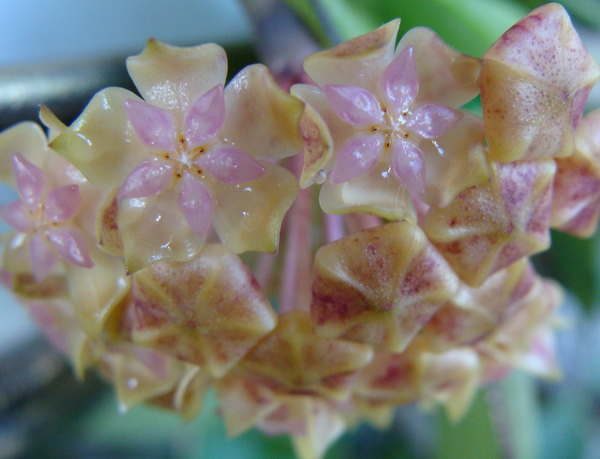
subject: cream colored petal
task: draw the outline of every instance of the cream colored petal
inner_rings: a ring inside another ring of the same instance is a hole
[[[129,99],[140,99],[135,94],[124,89],[116,88],[108,88],[96,94],[79,117],[75,120],[73,124],[54,140],[51,144],[52,148],[74,165],[94,184],[112,188],[121,186],[124,181],[137,164],[149,155],[148,148],[141,143],[130,123],[124,108],[124,100]]]
[[[417,101],[437,103],[456,108],[460,107],[475,97],[479,92],[479,76],[481,69],[481,60],[456,51],[444,42],[433,30],[422,27],[417,27],[410,30],[403,36],[398,45],[397,53],[409,46],[413,47],[419,80],[419,89]]]
[[[471,186],[485,182],[489,177],[489,168],[484,146],[484,133],[483,124],[479,118],[466,114],[462,120],[453,128],[434,141],[423,139],[419,144],[425,160],[426,190],[424,202],[432,206],[441,207],[445,206],[461,191]]]
[[[333,166],[334,150],[336,146],[341,147],[349,136],[354,132],[351,125],[343,121],[336,115],[327,99],[318,87],[305,84],[298,84],[293,86],[291,90],[292,94],[306,103],[306,109],[302,119],[300,127],[304,142],[304,165],[300,181],[301,187],[307,187],[314,183],[321,183],[324,179],[323,174],[330,172]]]
[[[162,108],[184,114],[192,103],[209,90],[219,84],[224,85],[227,72],[227,59],[224,51],[220,46],[213,44],[208,44],[192,47],[176,47],[151,39],[142,53],[127,59],[127,69],[141,95],[147,102]]]
[[[228,248],[236,253],[249,251],[273,252],[277,250],[281,225],[283,218],[295,199],[298,191],[297,178],[284,168],[264,162],[267,171],[263,176],[255,180],[235,185],[227,185],[216,181],[209,187],[214,201],[213,225],[219,237]]]
[[[226,143],[230,143],[258,159],[271,159],[284,158],[299,153],[302,149],[302,141],[299,130],[299,125],[303,109],[302,102],[281,89],[273,79],[268,69],[264,65],[257,64],[246,67],[229,83],[225,90],[226,115],[222,129],[219,136]]]
[[[95,230],[96,240],[100,248],[108,253],[115,255],[124,257],[123,243],[117,223],[118,211],[119,206],[116,199],[117,189],[113,189],[106,197],[97,212],[97,217]]]
[[[39,125],[33,122],[22,122],[0,133],[0,181],[14,187],[16,186],[13,175],[12,157],[14,153],[19,153],[27,160],[44,171],[47,161],[47,157],[50,151],[47,145],[47,140],[43,131]]]
[[[546,249],[550,243],[549,229],[553,181],[556,168],[554,160],[540,161],[523,161],[506,164],[494,163],[492,169],[492,181],[471,187],[460,193],[447,206],[430,209],[422,224],[427,235],[465,283],[471,286],[479,286],[493,273],[506,267],[521,258],[532,255]]]
[[[426,406],[431,406],[435,403],[439,403],[445,406],[450,421],[458,421],[466,412],[474,396],[480,380],[480,363],[477,353],[469,348],[457,348],[441,354],[436,354],[427,352],[423,353],[420,362],[420,381],[422,393],[422,403]]]
[[[71,264],[66,265],[69,293],[74,306],[75,313],[82,327],[90,337],[95,338],[100,337],[107,319],[114,308],[123,298],[129,290],[131,283],[130,277],[126,273],[123,259],[103,252],[93,246],[90,254],[95,266],[91,269],[82,268]]]
[[[330,49],[309,56],[304,63],[304,68],[307,74],[320,86],[327,84],[336,84],[360,86],[374,93],[379,76],[393,57],[397,32],[401,21],[396,19],[369,33],[355,38]]]
[[[205,368],[212,376],[221,377],[229,370],[261,339],[275,327],[276,317],[266,296],[248,269],[239,258],[221,244],[207,244],[194,260],[183,263],[168,262],[156,263],[135,274],[131,301],[120,312],[120,320],[115,319],[121,336],[138,344],[163,352],[179,359]]]
[[[329,181],[325,182],[320,191],[320,205],[325,212],[335,214],[343,214],[355,212],[373,214],[389,220],[407,219],[413,221],[417,220],[415,211],[408,188],[399,182],[391,170],[389,166],[381,162],[368,172],[345,183],[333,185]]]
[[[574,149],[573,130],[579,121],[590,89],[600,76],[600,69],[586,49],[571,23],[567,13],[560,4],[552,3],[536,9],[510,29],[484,54],[481,78],[481,99],[491,157],[498,161],[513,161],[521,158],[530,159],[569,156]]]
[[[127,271],[133,273],[153,263],[160,261],[185,261],[194,257],[202,248],[204,241],[194,233],[176,204],[177,200],[177,192],[173,190],[167,190],[156,196],[145,198],[123,200],[119,205],[117,220],[118,227],[121,234],[124,249]]]
[[[415,225],[404,221],[387,224],[350,235],[322,247],[316,252],[312,291],[311,315],[318,333],[324,336],[341,338],[371,344],[381,349],[402,352],[435,311],[457,291],[459,285],[457,277],[449,266],[428,241],[424,233]]]
[[[40,105],[39,117],[41,122],[47,127],[49,132],[48,137],[50,141],[54,140],[57,136],[67,129],[67,126],[45,105]]]

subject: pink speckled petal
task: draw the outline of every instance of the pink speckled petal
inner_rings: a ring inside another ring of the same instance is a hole
[[[394,143],[392,158],[392,169],[397,177],[410,188],[409,189],[414,196],[422,199],[424,195],[426,183],[425,178],[425,163],[423,154],[419,147],[413,143],[404,139],[400,139]]]
[[[42,170],[28,161],[20,154],[17,153],[12,156],[13,172],[19,194],[24,203],[29,207],[33,208],[40,204],[43,194],[48,186],[48,181]]]
[[[62,222],[72,217],[79,212],[82,203],[82,199],[80,194],[78,185],[64,185],[51,190],[47,195],[44,206],[44,214],[45,218],[53,222]]]
[[[412,116],[406,124],[407,128],[425,138],[429,139],[441,136],[458,123],[464,115],[459,111],[443,105],[431,103],[425,103],[414,110]]]
[[[200,157],[195,163],[211,175],[226,184],[238,184],[259,178],[265,173],[266,169],[257,161],[247,153],[234,147],[222,146],[210,151],[209,153]]]
[[[565,9],[557,3],[550,3],[537,8],[502,35],[483,56],[483,66],[481,76],[481,100],[490,156],[495,161],[509,162],[520,159],[533,159],[569,156],[573,151],[574,143],[573,128],[578,123],[590,89],[600,77],[600,68],[585,47],[573,26]]]
[[[117,197],[118,200],[155,196],[165,189],[169,185],[172,180],[174,167],[172,163],[151,159],[143,161],[133,170],[119,190]]]
[[[195,101],[190,107],[185,115],[184,126],[184,133],[189,149],[195,148],[213,139],[222,127],[225,115],[225,103],[222,85],[217,85],[211,89]]]
[[[211,194],[207,188],[198,180],[186,172],[181,179],[179,194],[179,206],[184,216],[195,234],[201,238],[205,238],[209,229],[212,217],[213,206]]]
[[[79,230],[72,228],[59,227],[47,230],[47,237],[57,250],[64,260],[79,266],[87,268],[91,268],[94,264],[90,257],[88,245],[84,235]]]
[[[31,236],[29,243],[29,247],[31,260],[31,268],[36,281],[40,282],[48,276],[56,264],[57,262],[57,258],[52,251],[41,234],[36,233]]]
[[[348,140],[342,147],[339,152],[330,177],[330,183],[335,184],[346,182],[369,171],[374,166],[381,154],[385,136],[378,134],[365,134],[358,135]]]
[[[170,113],[160,108],[139,100],[129,99],[124,102],[127,115],[139,139],[148,147],[160,150],[174,151],[175,145],[175,123]]]
[[[419,90],[419,80],[412,47],[407,47],[400,52],[384,70],[379,81],[377,90],[382,99],[388,103],[396,114],[400,114],[403,110],[408,108],[416,98]]]
[[[383,123],[383,114],[379,102],[373,93],[367,90],[357,86],[335,85],[327,85],[323,87],[323,92],[329,101],[336,114],[344,121],[356,127],[363,127]]]
[[[15,201],[13,203],[0,207],[0,218],[7,222],[11,227],[20,232],[26,232],[29,230],[31,223],[30,216],[23,202],[21,201]]]

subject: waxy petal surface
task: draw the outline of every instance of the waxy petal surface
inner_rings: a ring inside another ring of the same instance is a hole
[[[137,404],[145,402],[155,397],[169,392],[177,383],[182,371],[184,364],[169,356],[151,349],[126,343],[108,346],[101,352],[101,360],[98,365],[103,375],[109,379],[115,388],[121,411],[125,412]]]
[[[217,85],[197,99],[188,109],[185,115],[184,124],[184,135],[187,142],[187,148],[192,149],[200,146],[213,139],[222,127],[225,116],[225,104],[222,85]]]
[[[0,207],[0,218],[9,224],[16,231],[25,233],[28,232],[31,226],[31,215],[23,202],[19,200],[7,205]]]
[[[37,124],[33,122],[22,122],[7,129],[0,134],[0,181],[15,188],[17,187],[13,171],[13,154],[18,153],[26,160],[38,167],[45,170],[48,162],[53,159],[48,148],[46,136],[41,127]]]
[[[92,268],[94,264],[90,257],[88,243],[83,233],[75,227],[57,227],[48,229],[46,233],[49,240],[56,249],[62,258],[66,261],[85,268]]]
[[[156,40],[151,39],[142,53],[127,59],[127,69],[133,81],[143,98],[149,103],[164,109],[178,113],[182,117],[199,98],[217,85],[224,85],[227,71],[227,61],[225,52],[219,45],[209,44],[185,48],[167,45]]]
[[[471,56],[458,52],[445,43],[433,30],[422,27],[416,27],[407,31],[400,41],[396,52],[399,54],[409,47],[413,47],[419,83],[419,92],[417,96],[417,102],[430,102],[458,108],[476,97],[479,92],[479,76],[481,69],[481,61]]]
[[[402,352],[435,311],[454,294],[458,287],[458,278],[439,253],[429,244],[425,235],[416,225],[406,222],[386,224],[357,233],[321,247],[315,256],[314,277],[312,291],[311,315],[318,333],[324,336],[341,338],[367,343],[392,352]]]
[[[444,134],[452,128],[462,119],[463,115],[461,112],[442,105],[430,103],[426,103],[414,109],[410,118],[406,123],[405,127],[414,132],[427,139],[434,139]]]
[[[225,144],[233,144],[238,148],[248,153],[256,159],[274,159],[288,157],[302,151],[302,141],[298,127],[303,111],[303,106],[302,102],[281,89],[273,79],[267,67],[259,64],[255,64],[245,68],[237,74],[227,86],[225,92],[226,115],[222,129],[219,136]]]
[[[330,176],[330,183],[335,184],[344,183],[360,175],[367,173],[376,163],[381,155],[385,139],[384,135],[368,134],[359,134],[347,140],[338,152],[334,166]]]
[[[213,149],[206,154],[201,156],[195,163],[207,172],[213,177],[225,184],[239,184],[260,178],[267,171],[262,165],[247,153],[235,147],[224,146],[220,146]]]
[[[209,191],[202,183],[187,172],[185,172],[180,180],[178,202],[180,210],[196,235],[203,240],[207,237],[211,222],[213,210],[213,206],[212,197]]]
[[[492,182],[472,187],[462,192],[446,207],[431,209],[422,224],[427,235],[465,283],[472,286],[479,286],[493,273],[522,258],[546,249],[550,243],[549,229],[553,179],[556,167],[553,160],[542,161],[518,162],[507,164],[495,164],[492,170]]]
[[[239,365],[240,370],[267,380],[275,391],[282,392],[314,393],[340,400],[347,398],[351,391],[353,376],[371,360],[373,352],[370,346],[343,340],[324,338],[316,334],[308,312],[293,311],[278,316],[277,327],[246,355]]]
[[[400,20],[394,20],[367,34],[355,38],[330,49],[309,56],[304,63],[304,69],[311,79],[321,86],[328,84],[336,84],[360,86],[374,92],[380,75],[383,70],[393,58],[397,32],[400,24]]]
[[[106,324],[116,307],[129,291],[131,286],[131,276],[127,275],[123,259],[104,252],[94,247],[90,247],[90,257],[94,264],[93,269],[83,268],[70,263],[66,266],[69,295],[73,304],[72,308],[75,313],[81,327],[90,338],[99,339],[105,330]]]
[[[221,241],[231,250],[236,253],[240,253],[250,250],[265,252],[273,252],[277,250],[281,225],[283,218],[297,196],[298,190],[297,180],[293,174],[285,169],[265,162],[266,173],[259,178],[250,182],[232,185],[215,182],[211,187],[215,209],[213,216],[213,225]]]
[[[576,131],[576,149],[573,155],[569,157],[556,159],[557,170],[554,182],[554,196],[552,204],[552,227],[580,237],[588,237],[593,235],[596,230],[600,213],[600,110],[596,110],[583,118]]]
[[[393,172],[400,181],[404,183],[415,197],[422,199],[424,195],[426,186],[426,173],[424,156],[418,146],[411,142],[403,139],[399,139],[394,143],[391,163]]]
[[[29,241],[29,249],[31,260],[31,269],[35,279],[39,282],[44,280],[51,272],[58,262],[58,258],[52,251],[44,237],[38,233],[31,234]]]
[[[71,125],[51,143],[53,149],[79,169],[90,182],[110,188],[120,187],[128,176],[140,162],[148,158],[148,148],[138,137],[130,122],[125,109],[125,100],[132,99],[138,99],[136,95],[129,91],[118,88],[108,88],[96,94],[81,114]]]
[[[206,368],[214,376],[221,376],[239,361],[258,341],[275,327],[276,317],[267,299],[250,272],[240,259],[220,244],[205,245],[200,255],[187,263],[157,263],[135,274],[132,302],[126,306],[119,326],[124,337],[144,346],[149,347],[177,358]]]
[[[45,218],[53,222],[63,222],[76,215],[82,207],[82,199],[78,185],[64,185],[51,190],[46,197],[44,204],[44,214]]]
[[[42,203],[42,199],[48,190],[50,184],[47,178],[40,168],[28,161],[20,154],[16,153],[12,158],[13,172],[18,192],[24,204],[33,210],[37,210],[38,206]]]
[[[323,86],[323,92],[329,101],[333,109],[340,119],[356,127],[366,127],[382,123],[383,119],[382,109],[378,100],[374,94],[369,91],[357,86],[329,85]]]
[[[600,69],[589,54],[574,29],[564,8],[557,4],[547,4],[535,10],[508,30],[483,56],[484,62],[481,77],[481,99],[491,157],[498,161],[569,156],[573,150],[573,130],[580,118],[590,87],[600,78]]]
[[[168,189],[156,196],[123,200],[119,205],[117,216],[117,225],[120,232],[128,272],[133,273],[151,264],[162,260],[175,261],[185,261],[194,257],[201,249],[204,243],[204,238],[197,236],[183,215],[177,203],[179,198],[176,190]]]
[[[319,199],[321,207],[325,212],[335,214],[343,214],[355,212],[373,214],[390,220],[407,219],[415,222],[416,216],[409,189],[405,184],[400,183],[390,167],[386,164],[378,163],[367,173],[346,182],[335,185],[329,181],[325,182],[321,188]]]
[[[123,184],[119,189],[117,196],[118,200],[156,196],[169,186],[173,182],[175,165],[171,162],[154,159],[148,159],[139,163],[126,179]]]
[[[528,303],[537,279],[533,268],[527,259],[521,259],[508,267],[493,274],[480,287],[472,287],[462,284],[458,292],[436,312],[420,333],[433,351],[444,351],[461,346],[471,346],[487,338],[497,327],[511,319],[513,315]]]
[[[149,148],[160,151],[163,150],[173,152],[175,148],[176,137],[175,124],[174,120],[170,113],[158,107],[149,104],[143,101],[132,99],[128,99],[124,102],[127,115],[139,139]]]
[[[412,47],[407,47],[397,54],[383,72],[378,82],[378,94],[395,115],[399,115],[413,103],[419,91],[419,79],[415,62],[414,51]]]
[[[425,161],[426,179],[426,189],[424,201],[430,205],[438,207],[444,207],[461,191],[472,186],[485,182],[489,177],[489,171],[488,162],[484,147],[484,129],[482,120],[466,113],[460,122],[455,126],[433,142],[425,140],[418,143]]]

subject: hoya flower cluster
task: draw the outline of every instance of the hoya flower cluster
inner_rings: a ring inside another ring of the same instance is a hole
[[[552,4],[537,9],[510,29],[479,59],[455,51],[428,28],[411,29],[395,46],[399,20],[306,59],[304,68],[310,83],[294,85],[287,94],[263,65],[248,66],[225,85],[227,66],[225,52],[215,44],[182,49],[151,40],[142,54],[129,58],[126,65],[140,95],[115,87],[98,92],[73,125],[65,126],[44,106],[40,114],[48,135],[35,123],[22,123],[0,134],[0,179],[16,188],[19,200],[0,209],[0,217],[13,229],[4,246],[2,277],[54,344],[70,358],[79,376],[94,366],[113,384],[124,409],[143,401],[175,410],[188,420],[198,413],[207,388],[215,387],[228,432],[235,436],[254,426],[270,434],[289,433],[300,457],[318,457],[346,429],[365,419],[381,427],[390,421],[395,407],[406,403],[444,404],[451,419],[462,416],[479,386],[500,379],[516,366],[548,378],[559,374],[553,351],[553,329],[561,288],[537,275],[528,257],[548,248],[550,227],[586,237],[594,233],[600,209],[600,111],[581,118],[588,95],[600,72],[583,46],[562,7]],[[464,105],[480,95],[483,117],[464,110]]]

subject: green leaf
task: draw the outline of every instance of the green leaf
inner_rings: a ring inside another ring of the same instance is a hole
[[[434,457],[438,459],[479,459],[483,458],[490,459],[501,457],[500,446],[496,437],[489,406],[481,390],[463,419],[455,424],[448,421],[444,413],[440,413],[439,434],[439,439]]]
[[[531,376],[519,371],[513,371],[509,376],[499,383],[494,406],[498,409],[497,430],[501,430],[505,443],[505,448],[509,451],[508,456],[516,459],[535,459],[539,457],[539,425],[540,419],[537,398],[536,385]]]
[[[583,239],[553,230],[552,237],[552,245],[550,250],[534,258],[535,266],[541,274],[556,279],[567,289],[577,296],[587,310],[598,307],[600,296],[599,285],[597,281],[600,277],[600,236],[598,232],[591,239]]]
[[[331,19],[334,27],[343,39],[348,39],[357,35],[366,33],[385,22],[397,17],[402,18],[401,35],[414,26],[425,26],[433,29],[450,45],[463,52],[480,57],[497,38],[528,12],[527,8],[511,0],[464,0],[460,1],[450,0],[422,0],[415,2],[392,0],[375,0],[367,2],[363,0],[318,0]]]

